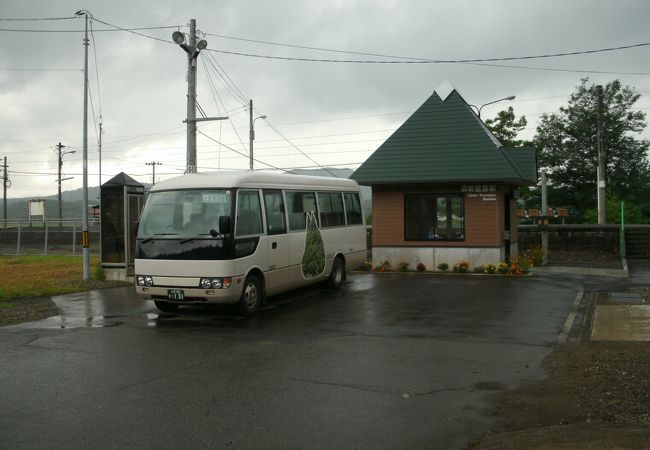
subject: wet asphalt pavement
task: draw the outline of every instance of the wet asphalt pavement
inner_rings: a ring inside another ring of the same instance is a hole
[[[352,274],[340,291],[314,287],[272,298],[266,308],[255,317],[241,318],[227,308],[181,308],[177,314],[159,313],[152,303],[138,299],[130,287],[54,297],[63,314],[43,321],[0,328],[0,448],[296,448],[310,449],[353,448],[463,448],[471,438],[489,430],[493,423],[489,414],[491,397],[497,391],[516,387],[543,377],[541,362],[552,350],[579,289],[598,289],[607,279],[553,275],[525,277],[375,274]],[[630,281],[612,280],[618,287]]]

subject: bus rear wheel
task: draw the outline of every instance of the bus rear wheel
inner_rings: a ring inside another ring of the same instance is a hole
[[[245,281],[240,300],[237,305],[239,312],[243,315],[251,315],[257,312],[261,304],[262,298],[262,293],[261,284],[258,278],[254,275],[249,275]]]
[[[154,300],[156,307],[160,310],[164,312],[173,312],[177,310],[179,305],[171,303],[164,301]]]
[[[341,287],[345,278],[345,265],[341,257],[336,257],[333,261],[332,265],[332,269],[328,281],[328,285],[332,288],[337,289]]]

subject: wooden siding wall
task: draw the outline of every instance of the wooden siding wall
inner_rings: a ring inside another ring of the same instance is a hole
[[[435,185],[426,187],[377,187],[373,187],[373,198],[372,213],[373,233],[372,246],[455,247],[501,247],[504,243],[503,237],[504,225],[504,201],[505,187],[497,186],[497,192],[485,194],[496,194],[496,200],[486,200],[479,194],[472,194],[464,193],[465,221],[465,241],[405,241],[404,236],[404,194],[411,193],[461,194],[459,185]],[[511,235],[513,244],[517,240],[516,219],[516,202],[512,199],[511,206]]]

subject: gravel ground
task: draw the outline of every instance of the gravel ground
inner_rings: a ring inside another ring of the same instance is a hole
[[[496,395],[492,412],[497,424],[495,429],[470,443],[469,448],[488,449],[554,449],[560,448],[579,449],[635,449],[650,448],[650,342],[588,341],[589,330],[584,330],[582,342],[558,345],[543,363],[547,379],[514,391],[505,391]],[[646,288],[635,289],[647,302],[650,297],[650,290]],[[606,293],[598,293],[598,304],[609,304]]]
[[[55,315],[59,314],[59,310],[49,297],[40,297],[36,298],[20,299],[5,300],[0,303],[0,326],[43,319]]]
[[[493,413],[498,425],[496,429],[471,443],[469,448],[486,449],[505,449],[588,448],[595,449],[614,448],[633,449],[650,448],[650,345],[646,342],[584,342],[586,343],[561,345],[546,359],[544,365],[548,378],[541,382],[513,391],[504,392],[498,395]]]
[[[565,265],[579,267],[586,267],[612,269],[622,269],[622,265],[620,255],[609,252],[596,251],[564,250],[549,250],[549,265]]]

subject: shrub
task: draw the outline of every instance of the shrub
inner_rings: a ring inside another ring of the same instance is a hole
[[[473,270],[474,273],[484,273],[484,267],[482,266],[475,266]]]
[[[509,273],[510,269],[510,266],[506,263],[499,263],[496,268],[496,271],[501,274],[505,274]]]
[[[496,273],[497,269],[497,266],[493,264],[487,264],[483,266],[484,270],[484,273],[491,274],[492,274]]]
[[[437,265],[438,270],[442,271],[444,272],[448,270],[449,266],[446,262],[443,262]]]
[[[469,263],[466,261],[462,260],[454,265],[452,271],[458,273],[464,273],[468,271],[469,267]]]
[[[97,263],[95,266],[94,275],[95,275],[95,279],[99,281],[105,281],[105,273],[103,270],[101,263]]]
[[[409,263],[405,261],[401,261],[398,265],[398,271],[400,272],[404,272],[408,271],[409,265]]]
[[[517,261],[512,263],[517,265],[523,273],[528,273],[529,269],[531,266],[528,259],[520,255]]]
[[[383,272],[390,271],[391,269],[391,265],[390,261],[386,260],[377,266],[372,270],[375,272]]]
[[[544,252],[541,246],[537,246],[526,250],[521,253],[521,257],[525,258],[530,268],[531,267],[538,266],[542,264],[544,260]]]
[[[516,262],[512,262],[509,268],[509,272],[510,274],[519,275],[525,273],[522,269]]]
[[[418,272],[422,272],[426,270],[426,265],[421,262],[419,262],[416,267],[416,268]]]
[[[359,268],[359,270],[364,271],[371,271],[372,269],[372,263],[369,261],[364,261]]]

